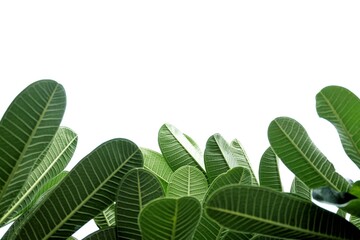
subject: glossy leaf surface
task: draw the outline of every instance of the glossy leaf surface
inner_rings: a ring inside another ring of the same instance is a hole
[[[340,175],[336,172],[334,167],[314,144],[301,124],[291,118],[283,117],[279,117],[272,121],[268,130],[268,136],[271,146],[275,152],[287,167],[302,181],[311,188],[316,188],[326,186],[330,187],[339,191],[346,191],[349,187],[349,183]]]
[[[360,239],[360,230],[343,218],[333,213],[327,211],[309,202],[288,194],[284,194],[268,188],[244,185],[231,185],[220,189],[210,196],[205,206],[206,213],[213,219],[221,225],[236,231],[246,231],[270,236],[297,239]]]

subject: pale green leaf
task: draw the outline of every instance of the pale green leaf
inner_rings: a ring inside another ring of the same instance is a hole
[[[192,239],[194,233],[200,219],[202,209],[199,201],[192,197],[184,197],[176,199],[168,198],[156,199],[145,206],[145,208],[141,211],[139,221],[142,236],[144,240],[169,240]]]
[[[214,134],[207,140],[206,147],[204,154],[204,158],[207,176],[210,184],[215,178],[221,174],[226,172],[230,169],[239,166],[237,160],[233,154],[232,148],[220,134]]]
[[[360,169],[360,100],[357,96],[347,89],[339,86],[329,86],[322,89],[316,96],[316,108],[319,116],[331,122],[336,128],[340,137],[344,150],[353,161]]]
[[[211,195],[207,201],[205,207],[206,213],[219,224],[232,230],[248,232],[260,234],[272,237],[276,237],[298,239],[336,239],[340,240],[349,239],[360,239],[360,231],[353,225],[341,217],[333,213],[323,209],[310,202],[291,195],[282,193],[268,188],[246,185],[229,185],[218,190]]]
[[[121,239],[141,239],[141,235],[138,220],[139,214],[143,207],[152,200],[165,196],[161,185],[155,175],[144,169],[133,169],[124,176],[120,184],[116,204],[116,215],[117,237]]]
[[[346,191],[349,187],[349,183],[340,175],[336,172],[334,167],[314,144],[301,124],[291,118],[283,117],[279,117],[272,121],[268,130],[268,137],[272,148],[276,154],[291,171],[302,181],[311,188],[315,188],[327,186],[339,191]]]
[[[144,148],[140,148],[143,154],[144,160],[144,168],[148,170],[158,177],[163,187],[164,191],[167,189],[167,186],[170,180],[170,178],[173,172],[163,156],[159,153],[155,151],[148,149]]]
[[[261,158],[260,162],[259,171],[259,175],[260,185],[263,186],[271,188],[280,192],[282,192],[282,187],[281,183],[279,170],[278,165],[278,160],[276,155],[271,148],[270,146],[264,153]]]
[[[202,201],[207,190],[208,186],[207,180],[203,173],[199,169],[192,166],[183,166],[175,171],[172,176],[168,185],[167,194],[166,192],[167,197],[175,197],[192,196],[201,201]]]
[[[58,130],[46,152],[36,168],[32,171],[22,189],[18,195],[14,200],[10,208],[7,212],[0,220],[0,222],[8,222],[8,220],[12,220],[21,212],[27,207],[34,199],[34,195],[37,193],[44,183],[55,177],[63,171],[71,159],[76,147],[77,141],[77,136],[74,132],[67,128],[62,127],[58,129]]]
[[[6,220],[4,216],[12,207],[12,203],[22,188],[41,154],[48,146],[56,132],[63,116],[65,110],[66,100],[65,92],[62,86],[56,82],[51,80],[41,80],[30,85],[19,94],[10,105],[3,117],[0,123],[0,218],[2,218],[0,225]]]
[[[159,130],[158,139],[159,146],[163,155],[171,169],[174,171],[183,166],[189,165],[194,166],[198,168],[203,171],[203,158],[202,153],[197,146],[194,146],[194,141],[192,140],[189,141],[189,137],[185,135],[172,125],[168,124],[164,124]]]
[[[232,148],[233,154],[236,160],[238,165],[241,167],[247,168],[250,172],[252,179],[252,184],[257,185],[258,185],[258,182],[253,170],[250,164],[250,162],[249,158],[246,153],[239,140],[235,139],[230,144]]]

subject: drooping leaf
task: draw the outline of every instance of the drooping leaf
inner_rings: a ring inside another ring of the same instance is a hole
[[[129,140],[123,139],[114,139],[102,144],[78,163],[60,183],[31,213],[16,221],[12,230],[7,232],[4,239],[45,239],[49,238],[60,239],[65,239],[70,236],[84,224],[93,218],[115,201],[115,197],[119,183],[122,177],[130,170],[137,167],[142,167],[143,161],[141,152],[137,146]]]
[[[212,182],[206,194],[205,200],[214,192],[222,187],[227,185],[238,184],[245,184],[252,185],[252,180],[250,172],[247,168],[241,167],[236,167],[234,168],[227,171],[227,172],[220,175]]]
[[[21,212],[23,212],[24,208],[28,208],[32,206],[27,207],[33,200],[35,195],[39,190],[43,184],[62,172],[71,159],[76,147],[77,141],[77,136],[74,132],[67,128],[62,127],[58,129],[58,130],[51,143],[47,149],[38,165],[31,173],[22,189],[18,195],[11,204],[11,208],[4,215],[0,220],[0,222],[8,222],[8,220],[12,220]]]
[[[210,183],[219,175],[226,172],[230,169],[239,166],[237,160],[233,154],[233,151],[230,145],[226,141],[220,134],[213,134],[208,140],[206,144],[206,148],[204,154],[204,158],[206,170],[209,182]]]
[[[208,186],[207,180],[203,173],[199,169],[192,166],[183,166],[176,170],[171,177],[170,181],[168,185],[167,193],[167,197],[177,197],[190,196],[194,197],[200,201],[202,201],[207,190]]]
[[[282,192],[282,187],[281,183],[277,157],[273,151],[270,146],[264,153],[261,158],[260,162],[259,171],[259,175],[260,185],[263,186],[271,188],[280,192]]]
[[[101,229],[89,235],[82,239],[85,240],[116,240],[118,239],[116,235],[116,228],[114,227],[107,227],[109,228]]]
[[[301,124],[291,118],[283,117],[279,117],[272,121],[268,130],[268,137],[272,148],[283,162],[298,178],[311,188],[317,188],[327,186],[339,191],[346,191],[349,187],[349,183],[340,175],[336,172],[334,167],[314,144]]]
[[[192,197],[182,197],[177,199],[169,198],[156,199],[145,206],[145,208],[141,211],[139,221],[142,236],[144,240],[165,240],[192,239],[193,234],[200,219],[202,209],[199,201]]]
[[[239,166],[246,168],[249,170],[252,178],[252,184],[257,185],[258,185],[258,182],[253,170],[250,164],[249,158],[246,153],[239,140],[235,139],[231,142],[230,146],[231,145],[233,152],[233,154]]]
[[[98,228],[101,229],[105,229],[116,225],[115,214],[115,203],[112,203],[109,207],[104,210],[94,218],[94,221]]]
[[[290,192],[297,195],[298,196],[303,198],[303,199],[311,201],[311,192],[309,187],[299,179],[300,178],[295,177],[292,183],[291,187]]]
[[[157,176],[161,183],[165,192],[166,188],[167,190],[167,186],[170,180],[170,178],[173,172],[164,158],[161,154],[155,151],[148,149],[144,148],[140,148],[143,154],[144,160],[144,168],[148,170]]]
[[[177,128],[169,124],[165,124],[159,129],[158,140],[159,146],[163,155],[171,169],[174,171],[183,166],[189,165],[194,166],[198,168],[203,171],[203,160],[202,153],[197,146],[194,146],[194,140],[189,141],[189,137],[180,132]]]
[[[344,150],[353,161],[360,169],[360,100],[357,96],[347,89],[339,86],[329,86],[322,89],[316,96],[316,108],[319,116],[331,122],[336,128],[340,137]]]
[[[310,202],[291,195],[282,193],[268,188],[246,185],[231,185],[222,188],[213,193],[208,199],[205,206],[205,210],[208,215],[218,223],[223,226],[236,231],[246,231],[268,236],[297,239],[360,239],[360,230],[346,220],[339,216],[326,210],[321,208]]]
[[[56,82],[51,80],[41,80],[30,85],[19,94],[10,105],[3,117],[0,123],[0,218],[3,218],[1,225],[6,219],[3,217],[12,206],[12,203],[22,188],[41,154],[48,146],[56,132],[63,116],[65,110],[66,100],[65,92],[62,86]]]
[[[141,239],[141,235],[138,220],[139,214],[143,207],[152,200],[165,196],[161,185],[155,175],[144,169],[133,169],[124,176],[120,184],[116,204],[116,215],[117,237],[120,239]]]

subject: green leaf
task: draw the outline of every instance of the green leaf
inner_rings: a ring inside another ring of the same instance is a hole
[[[3,117],[0,123],[0,218],[2,218],[12,206],[12,203],[22,188],[42,152],[47,148],[58,128],[65,110],[66,100],[65,92],[62,86],[56,82],[51,80],[41,80],[30,85],[19,94],[10,105]]]
[[[222,188],[213,193],[209,198],[205,206],[205,210],[209,217],[210,217],[223,226],[236,231],[250,232],[264,235],[272,237],[277,237],[299,239],[360,239],[360,231],[353,225],[341,217],[335,214],[321,208],[312,203],[291,195],[282,193],[268,188],[246,185],[231,185]]]
[[[338,215],[344,218],[346,218],[346,214],[347,214],[344,210],[340,209],[337,209],[339,210],[335,213]]]
[[[280,177],[280,173],[279,173],[277,156],[276,155],[271,148],[270,146],[264,153],[261,158],[260,162],[259,171],[259,175],[260,185],[263,186],[271,188],[280,192],[282,192],[282,187]]]
[[[183,166],[175,171],[172,176],[168,185],[167,193],[167,197],[176,197],[191,196],[197,198],[201,203],[208,188],[207,178],[204,175],[199,169],[192,166]]]
[[[268,130],[268,136],[271,146],[276,154],[290,170],[310,188],[315,188],[327,186],[339,191],[346,191],[349,187],[349,183],[340,175],[336,172],[334,167],[314,144],[301,124],[291,118],[283,117],[279,117],[272,121]]]
[[[350,222],[355,225],[359,230],[360,228],[360,218],[352,215],[350,217]]]
[[[331,122],[336,128],[340,137],[344,150],[353,161],[360,169],[360,100],[357,96],[347,89],[339,86],[328,86],[321,90],[316,96],[316,108],[319,116]]]
[[[311,192],[309,187],[299,179],[300,178],[295,177],[292,183],[291,187],[290,192],[298,196],[303,198],[303,199],[311,201]]]
[[[36,168],[30,174],[27,181],[20,192],[11,205],[11,208],[7,212],[0,220],[1,223],[6,223],[10,220],[12,220],[32,201],[33,201],[34,196],[42,186],[46,182],[62,172],[71,159],[75,150],[77,142],[77,136],[74,132],[67,128],[61,127],[63,128],[59,128],[54,138],[46,152]]]
[[[155,151],[148,149],[144,148],[140,148],[143,154],[144,160],[144,168],[148,170],[158,177],[163,187],[164,191],[166,190],[172,174],[173,172],[163,156],[159,153]]]
[[[109,207],[104,210],[98,215],[94,218],[94,220],[96,224],[99,229],[105,229],[109,227],[114,226],[116,225],[115,214],[115,203],[112,203]]]
[[[253,235],[251,234],[244,233],[232,231],[228,230],[221,239],[222,240],[248,240],[253,239]]]
[[[211,219],[203,212],[200,220],[193,237],[194,240],[217,240],[222,239],[222,236],[228,231],[227,229],[222,227],[214,221]]]
[[[139,221],[142,234],[144,240],[152,239],[157,240],[166,240],[191,239],[194,233],[201,216],[201,206],[199,201],[192,197],[184,197],[176,199],[169,198],[157,199],[146,205],[144,209],[141,211]]]
[[[226,172],[230,169],[239,166],[237,160],[233,154],[233,151],[230,145],[226,141],[220,134],[213,134],[208,140],[206,144],[206,150],[205,148],[204,158],[206,170],[209,182],[211,183],[215,178],[221,174]]]
[[[109,227],[105,229],[101,229],[91,234],[84,238],[82,239],[85,240],[116,240],[118,239],[116,235],[116,228],[114,227]]]
[[[256,177],[250,164],[249,158],[248,157],[239,140],[235,139],[230,144],[232,148],[233,154],[236,160],[238,165],[242,167],[247,168],[250,172],[252,179],[252,184],[257,185],[258,185],[258,182]]]
[[[115,201],[115,197],[119,183],[122,177],[130,170],[137,167],[142,167],[143,161],[141,152],[137,146],[129,140],[123,139],[114,139],[102,144],[77,164],[44,201],[40,204],[27,216],[15,222],[14,227],[6,239],[45,239],[49,238],[64,239],[70,236],[84,224],[93,218]]]
[[[206,194],[205,200],[214,192],[222,187],[229,185],[236,184],[246,184],[250,185],[252,184],[252,180],[250,172],[247,168],[241,167],[236,167],[234,168],[227,171],[227,172],[220,175],[212,182]]]
[[[197,146],[194,146],[194,141],[192,140],[189,141],[189,137],[180,132],[177,128],[169,124],[165,124],[159,129],[158,140],[159,146],[163,155],[171,169],[174,171],[183,166],[189,165],[194,166],[198,168],[203,171],[203,160],[202,153]]]
[[[120,184],[116,204],[116,215],[117,237],[123,239],[141,239],[140,229],[138,223],[138,217],[140,212],[146,204],[152,200],[165,196],[161,185],[155,175],[144,169],[133,169],[124,176]]]

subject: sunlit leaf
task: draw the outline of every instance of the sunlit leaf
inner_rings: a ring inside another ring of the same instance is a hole
[[[246,231],[254,233],[277,237],[297,239],[360,239],[360,230],[343,218],[335,214],[321,208],[310,202],[291,195],[282,193],[268,188],[246,185],[231,185],[222,188],[213,193],[208,199],[205,206],[205,210],[208,215],[218,223],[223,226],[236,231]]]
[[[331,122],[336,128],[340,137],[343,147],[348,156],[353,160],[356,165],[360,168],[360,100],[357,96],[347,89],[339,86],[329,86],[322,89],[316,96],[316,108],[319,116]]]
[[[3,117],[0,123],[0,222],[1,226],[7,218],[4,215],[14,206],[13,202],[22,188],[41,154],[48,146],[56,132],[63,116],[65,110],[66,100],[65,92],[62,86],[56,82],[51,80],[41,80],[30,85],[19,94],[10,105]]]
[[[196,198],[200,201],[202,201],[207,190],[208,186],[207,180],[203,173],[198,169],[192,166],[183,166],[175,171],[172,176],[168,185],[167,193],[167,197],[175,197],[192,196]]]
[[[148,149],[144,148],[140,148],[143,154],[144,160],[144,168],[148,170],[158,177],[162,185],[164,190],[166,190],[171,176],[173,172],[164,158],[161,154],[155,151]]]
[[[231,145],[233,152],[233,154],[239,166],[242,167],[247,168],[250,172],[252,179],[252,184],[257,185],[258,185],[258,182],[253,170],[250,164],[250,162],[249,158],[246,153],[239,140],[235,139],[231,142],[230,146]]]
[[[194,146],[194,141],[192,140],[189,141],[189,137],[185,135],[172,125],[168,124],[164,124],[159,130],[158,139],[159,146],[163,155],[173,172],[182,166],[190,165],[198,168],[203,171],[203,160],[202,153],[197,146]]]
[[[301,124],[291,118],[283,117],[279,117],[272,121],[268,130],[268,136],[271,146],[276,154],[293,173],[310,188],[317,188],[327,186],[339,191],[346,191],[349,187],[349,183],[340,175],[336,172],[334,167],[314,144]]]

